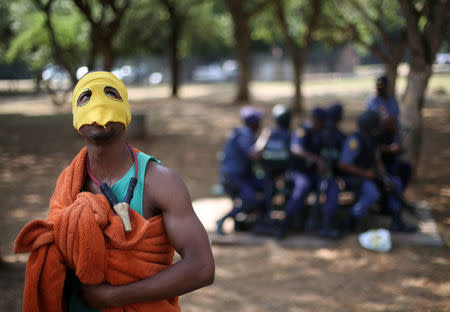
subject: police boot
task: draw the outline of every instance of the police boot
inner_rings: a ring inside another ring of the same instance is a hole
[[[393,232],[413,233],[417,232],[418,231],[418,227],[414,225],[409,225],[403,222],[400,213],[393,215],[393,220],[390,229]]]
[[[226,217],[224,217],[216,221],[217,229],[216,228],[216,233],[220,235],[224,235],[223,228],[223,224],[226,219]]]
[[[286,236],[288,223],[286,219],[286,217],[281,223],[279,229],[274,233],[274,237],[278,240],[283,240]]]
[[[337,238],[341,235],[341,233],[338,229],[334,229],[332,226],[331,218],[325,217],[322,222],[321,228],[318,233],[318,236],[324,238],[336,239]]]

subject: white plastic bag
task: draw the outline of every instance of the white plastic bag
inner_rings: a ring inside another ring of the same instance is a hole
[[[379,252],[387,252],[391,249],[392,245],[390,233],[387,229],[377,229],[375,230],[370,230],[359,235],[358,240],[361,246],[367,249]]]

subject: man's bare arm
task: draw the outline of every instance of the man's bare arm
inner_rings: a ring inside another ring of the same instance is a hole
[[[147,279],[122,286],[98,285],[91,286],[83,285],[84,298],[89,306],[96,308],[101,308],[119,306],[140,302],[172,298],[211,284],[214,279],[214,261],[207,234],[201,223],[193,210],[189,194],[181,178],[172,170],[159,166],[151,166],[149,177],[149,190],[153,202],[162,212],[166,230],[170,243],[181,256],[181,260],[162,271]]]

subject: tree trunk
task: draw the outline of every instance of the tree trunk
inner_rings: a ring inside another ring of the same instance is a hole
[[[292,100],[292,111],[295,113],[301,113],[303,109],[303,105],[302,84],[302,76],[303,68],[302,64],[296,60],[291,63],[293,63],[294,73],[294,78],[293,80],[294,84],[295,92],[294,96]]]
[[[90,34],[91,39],[91,43],[90,48],[88,55],[88,59],[87,64],[88,70],[91,71],[95,69],[96,57],[98,49],[97,44],[97,37],[94,33],[92,29],[91,31],[91,36]]]
[[[171,80],[172,87],[171,96],[176,98],[178,97],[180,64],[178,47],[180,38],[181,28],[181,24],[177,16],[172,16],[170,21],[171,25],[171,35],[169,52],[170,56],[170,60]]]
[[[388,81],[387,90],[388,88],[388,93],[393,95],[396,99],[396,85],[397,73],[398,63],[392,62],[390,63],[385,63],[385,73]]]
[[[42,70],[36,70],[34,73],[35,90],[35,94],[39,94],[41,91],[42,72]]]
[[[420,150],[422,139],[422,112],[427,85],[432,72],[431,65],[426,64],[417,66],[414,61],[411,61],[411,66],[408,78],[407,88],[403,97],[402,102],[401,124],[402,128],[405,132],[403,135],[403,144],[406,149],[406,155],[413,165],[414,169],[417,166],[420,155]]]
[[[115,61],[115,55],[113,49],[113,47],[109,44],[104,42],[102,51],[103,57],[103,67],[105,71],[111,71]]]
[[[69,75],[71,80],[72,86],[73,87],[77,84],[78,80],[76,76],[76,73],[74,69],[67,65],[68,66],[63,66],[66,64],[62,64],[62,67],[67,71]]]
[[[244,103],[249,102],[250,98],[249,90],[250,72],[251,69],[249,53],[250,53],[250,33],[249,20],[244,17],[246,16],[240,16],[238,17],[233,17],[234,21],[234,35],[238,61],[239,65],[238,88],[238,92],[235,99],[235,103],[240,104]]]

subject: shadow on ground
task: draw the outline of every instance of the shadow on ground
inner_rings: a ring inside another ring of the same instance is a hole
[[[272,243],[256,246],[213,246],[216,259],[216,281],[212,286],[182,297],[181,302],[184,311],[245,311],[252,312],[275,311],[403,311],[420,310],[441,311],[448,310],[448,299],[450,295],[450,252],[448,247],[450,228],[450,170],[448,164],[450,160],[450,118],[449,97],[431,99],[424,110],[424,151],[417,178],[406,196],[412,200],[426,200],[430,206],[446,245],[442,248],[417,246],[395,246],[389,254],[377,254],[359,248],[355,237],[350,237],[334,245],[291,249]],[[0,288],[3,294],[0,298],[0,311],[20,311],[25,256],[11,255],[12,243],[21,227],[32,219],[46,216],[47,204],[59,173],[70,161],[83,145],[71,124],[61,123],[57,117],[36,117],[33,121],[22,116],[2,114],[0,118],[0,191],[3,203],[0,213],[0,249],[8,263],[0,269]],[[133,112],[141,112],[147,115],[147,135],[145,139],[132,139],[131,143],[140,149],[161,159],[165,165],[176,170],[185,181],[194,199],[209,196],[209,187],[217,181],[217,165],[216,154],[220,150],[228,131],[239,124],[238,115],[239,108],[222,99],[218,99],[208,91],[197,99],[195,95],[183,100],[140,99],[133,102]],[[367,94],[340,95],[349,117],[354,117],[361,109],[361,102]],[[307,106],[328,104],[334,97],[326,94],[307,98]],[[272,101],[256,96],[256,103],[269,114]],[[348,132],[354,128],[351,118],[343,125]],[[273,95],[270,99],[286,97],[282,93]],[[269,116],[264,121],[269,126]]]

